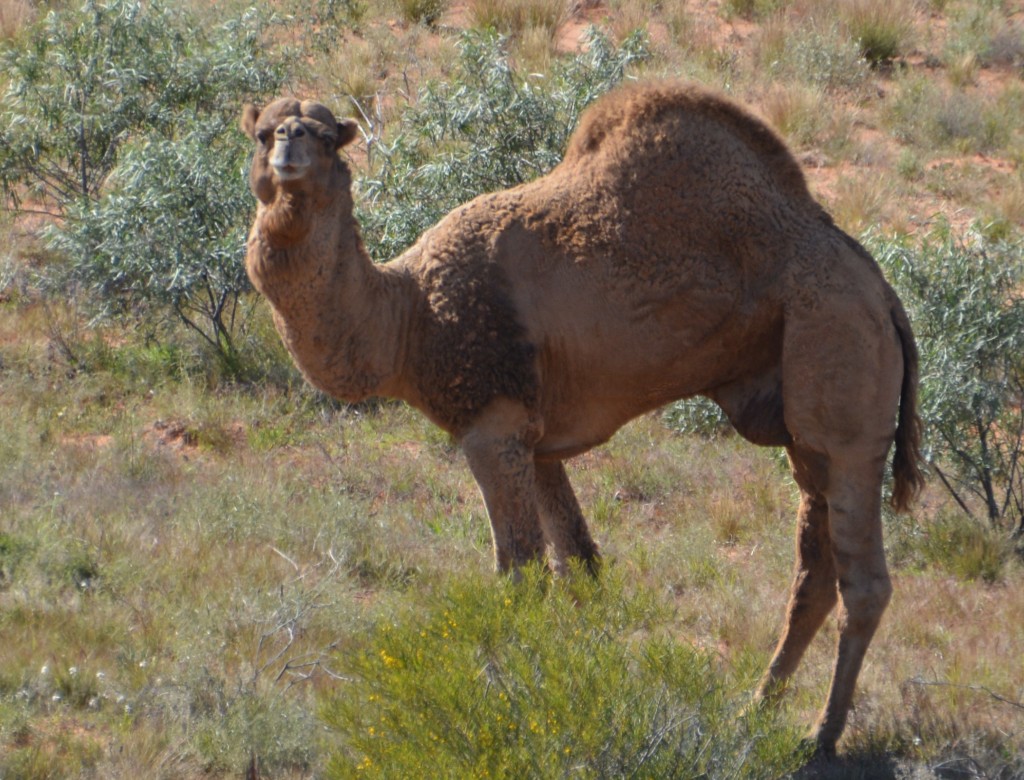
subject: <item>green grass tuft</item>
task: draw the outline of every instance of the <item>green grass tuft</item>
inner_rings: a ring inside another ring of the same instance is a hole
[[[905,0],[848,0],[839,5],[839,12],[852,40],[856,41],[865,60],[875,67],[888,64],[908,50],[914,30],[913,7]]]
[[[960,513],[942,513],[926,526],[921,548],[923,558],[928,564],[968,581],[978,580],[992,585],[1001,580],[1013,554],[1013,545],[1007,535],[985,527],[978,522]]]

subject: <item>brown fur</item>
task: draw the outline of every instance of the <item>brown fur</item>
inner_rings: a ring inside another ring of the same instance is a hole
[[[891,593],[881,540],[881,486],[887,452],[895,441],[893,501],[904,508],[919,488],[920,425],[916,413],[917,352],[904,310],[869,254],[839,229],[810,195],[800,168],[779,138],[753,115],[720,96],[689,85],[657,84],[620,89],[588,109],[559,167],[531,184],[477,198],[451,213],[397,260],[376,267],[368,257],[352,214],[351,174],[334,152],[357,134],[354,122],[336,122],[322,105],[282,98],[261,111],[248,107],[241,124],[257,144],[250,179],[259,203],[246,261],[251,279],[270,301],[281,337],[308,379],[326,392],[352,401],[373,394],[405,399],[458,438],[488,507],[498,565],[504,571],[541,557],[550,545],[557,570],[574,557],[596,569],[599,557],[561,461],[606,440],[627,420],[672,400],[701,393],[718,401],[743,436],[762,445],[786,446],[800,493],[796,570],[782,638],[758,693],[766,699],[780,690],[828,613],[839,603],[839,642],[831,691],[813,735],[822,751],[832,751],[844,725],[860,664]]]

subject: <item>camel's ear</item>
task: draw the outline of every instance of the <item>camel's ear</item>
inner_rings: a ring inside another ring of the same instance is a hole
[[[256,122],[259,116],[260,112],[258,108],[251,104],[246,104],[243,109],[240,124],[241,128],[251,140],[256,140],[255,130]]]
[[[359,127],[357,121],[350,119],[345,119],[337,123],[337,131],[336,148],[341,148],[355,140],[359,133]]]

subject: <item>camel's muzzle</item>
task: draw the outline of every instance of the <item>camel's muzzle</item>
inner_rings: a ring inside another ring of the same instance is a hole
[[[274,147],[269,162],[274,169],[279,180],[285,181],[302,177],[310,166],[311,162],[306,144],[308,140],[306,131],[302,124],[293,118],[277,127],[274,134],[275,138]]]

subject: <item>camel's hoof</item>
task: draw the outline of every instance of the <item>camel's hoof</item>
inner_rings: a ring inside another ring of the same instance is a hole
[[[573,556],[554,564],[553,568],[556,575],[564,578],[579,575],[589,576],[598,579],[602,568],[602,557],[596,554],[588,557]]]
[[[803,753],[808,756],[812,764],[828,763],[835,759],[836,755],[836,747],[834,741],[823,740],[813,734],[800,741],[800,748]]]
[[[739,710],[739,719],[743,720],[760,717],[775,707],[775,702],[763,696],[758,692]]]

